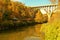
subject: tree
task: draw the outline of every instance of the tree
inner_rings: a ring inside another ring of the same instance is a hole
[[[3,20],[10,20],[10,16],[12,13],[12,11],[8,10],[9,11],[6,10],[3,14]]]
[[[58,4],[60,7],[60,0],[58,0]]]
[[[54,4],[56,3],[56,0],[50,0],[51,3]]]
[[[39,9],[35,16],[35,22],[40,23],[42,23],[43,22],[42,17],[43,19],[41,11]]]

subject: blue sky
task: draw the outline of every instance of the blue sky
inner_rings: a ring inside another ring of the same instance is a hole
[[[17,0],[15,1],[19,1],[23,3],[27,6],[34,6],[45,5],[51,4],[52,3],[48,0]]]

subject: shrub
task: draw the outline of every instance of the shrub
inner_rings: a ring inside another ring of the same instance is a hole
[[[14,25],[12,21],[5,21],[1,23],[1,28],[4,29],[10,29],[14,27]]]
[[[19,27],[22,26],[22,22],[15,22],[14,25],[15,27]]]
[[[48,21],[48,17],[47,14],[44,14],[43,17],[43,23],[46,23]]]
[[[34,19],[36,23],[43,23],[43,16],[40,10],[38,10],[38,12],[36,14]]]

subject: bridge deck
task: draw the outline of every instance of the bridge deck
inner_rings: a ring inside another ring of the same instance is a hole
[[[44,7],[48,7],[59,6],[56,4],[52,4],[50,5],[46,5],[40,6],[30,7],[33,8],[39,8]]]

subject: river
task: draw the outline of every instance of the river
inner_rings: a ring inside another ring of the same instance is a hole
[[[40,32],[41,24],[37,24],[28,28],[24,29],[24,31],[18,31],[18,28],[17,31],[9,32],[5,33],[1,33],[0,36],[0,40],[28,40],[26,38],[34,39],[37,40],[37,39],[41,40],[39,39],[44,40],[44,33],[42,32]]]

